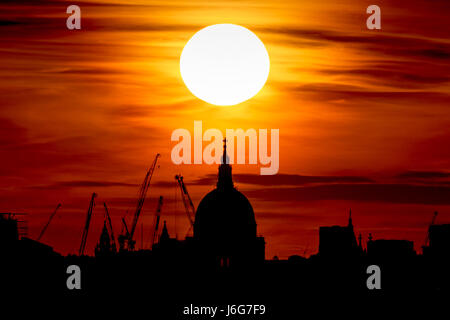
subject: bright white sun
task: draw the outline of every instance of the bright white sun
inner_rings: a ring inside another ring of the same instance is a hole
[[[207,27],[199,31],[188,41],[183,50],[180,59],[180,69],[182,78],[188,89],[198,98],[211,104],[223,106],[235,105],[251,98],[259,92],[264,85],[268,77],[270,66],[269,56],[263,43],[256,35],[249,30],[241,26],[232,24],[215,24]]]

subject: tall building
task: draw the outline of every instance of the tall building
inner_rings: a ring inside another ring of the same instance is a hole
[[[198,256],[204,263],[219,266],[246,266],[264,262],[265,257],[265,244],[264,237],[257,237],[257,226],[253,209],[248,199],[234,187],[232,176],[232,168],[229,163],[226,148],[226,139],[225,139],[222,159],[222,163],[219,167],[217,187],[206,195],[201,201],[196,212],[194,227],[194,234],[193,238]]]
[[[19,239],[18,224],[17,219],[13,218],[12,214],[2,213],[0,213],[0,247],[6,247],[11,246],[12,243],[16,243]]]
[[[319,255],[323,257],[333,257],[354,256],[358,255],[362,252],[362,248],[357,244],[352,221],[351,211],[350,209],[349,215],[348,226],[323,226],[319,228]]]

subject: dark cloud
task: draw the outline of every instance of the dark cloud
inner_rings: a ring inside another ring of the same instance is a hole
[[[351,69],[322,69],[318,71],[320,73],[333,76],[338,76],[355,79],[355,78],[359,78],[363,81],[378,85],[402,88],[408,89],[413,88],[422,88],[425,86],[433,86],[443,84],[450,81],[450,76],[442,72],[442,70],[439,66],[433,65],[427,65],[425,70],[422,68],[415,68],[403,63],[389,63],[387,64],[381,64]]]
[[[270,28],[259,28],[261,32],[271,33],[279,36],[283,35],[289,38],[286,43],[293,45],[298,41],[302,47],[310,41],[312,46],[316,46],[315,42],[322,44],[339,44],[348,46],[353,45],[355,49],[360,49],[364,51],[370,51],[379,55],[400,57],[412,59],[435,60],[445,61],[450,55],[450,43],[434,39],[429,39],[422,37],[413,37],[400,34],[373,34],[363,33],[353,34],[329,30],[300,28],[287,27],[283,28],[279,27],[272,27]]]
[[[152,186],[154,187],[165,188],[172,188],[177,186],[176,181],[174,180],[172,181],[160,181],[152,182]]]
[[[117,20],[111,21],[111,19],[90,19],[86,21],[87,28],[89,28],[98,31],[103,31],[140,32],[138,31],[147,32],[152,32],[189,31],[189,30],[193,32],[201,29],[202,26],[193,25],[175,24],[160,24],[148,22],[146,23],[139,23],[126,20]]]
[[[408,181],[408,183],[411,183],[427,185],[446,186],[450,186],[450,173],[441,171],[407,171],[397,175],[396,178],[402,181]]]
[[[79,1],[75,2],[69,1],[35,0],[37,1],[1,1],[0,6],[0,28],[2,28],[2,40],[13,41],[19,39],[35,40],[35,36],[40,36],[40,40],[61,37],[68,32],[66,28],[66,19],[70,15],[66,13],[66,7],[75,4],[81,8],[82,26],[83,32],[88,31],[109,32],[113,31],[122,32],[160,32],[195,31],[205,26],[176,23],[172,24],[162,23],[150,20],[145,21],[128,17],[123,18],[119,13],[123,10],[144,10],[150,12],[173,10],[184,10],[193,6],[181,4],[145,3],[123,3],[92,1]]]
[[[0,20],[0,27],[3,26],[8,26],[20,24],[18,21],[6,20]]]
[[[47,70],[44,72],[49,73],[71,74],[82,75],[107,75],[124,74],[124,72],[118,69],[110,69],[97,67],[95,68],[67,68],[59,69]]]
[[[121,182],[105,181],[98,181],[80,180],[75,181],[67,181],[57,182],[53,184],[42,186],[33,186],[29,188],[36,189],[60,189],[64,188],[85,187],[135,187],[139,185]]]
[[[450,187],[446,186],[428,186],[405,184],[332,184],[330,185],[311,186],[288,188],[268,188],[260,190],[251,190],[244,192],[248,197],[266,201],[295,201],[302,202],[315,201],[338,200],[365,202],[394,203],[399,204],[415,204],[438,205],[450,205]]]
[[[202,28],[202,26],[177,24],[161,24],[149,22],[141,23],[134,21],[107,18],[94,18],[82,17],[82,30],[89,31],[94,31],[141,32],[157,32],[196,31]],[[5,28],[4,33],[9,29],[9,34],[16,33],[20,30],[20,36],[43,34],[49,35],[49,33],[55,36],[60,36],[62,32],[66,31],[66,20],[68,16],[63,10],[60,17],[45,17],[35,16],[37,17],[21,16],[17,17],[13,20],[3,21],[0,26]]]
[[[260,175],[248,174],[233,174],[233,180],[239,184],[247,184],[265,186],[280,185],[278,186],[289,185],[298,186],[310,184],[321,184],[344,183],[370,183],[375,181],[365,177],[349,176],[306,176],[295,174]],[[213,174],[208,174],[206,176],[196,180],[191,184],[196,185],[212,185],[216,183],[217,179],[217,175]]]
[[[163,7],[163,5],[153,5],[147,4],[127,3],[109,2],[99,1],[88,1],[56,0],[2,0],[2,5],[14,7],[15,6],[30,6],[35,5],[44,6],[59,6],[66,7],[73,4],[77,5],[81,7]]]
[[[346,176],[306,176],[294,174],[288,174],[266,175],[239,174],[235,174],[233,177],[237,183],[249,184],[266,186],[275,185],[293,185],[320,184],[343,183],[367,183],[374,181],[366,177]]]
[[[417,178],[422,179],[432,179],[449,178],[450,176],[450,172],[434,171],[407,171],[397,175],[397,178],[403,179],[404,178],[408,179],[413,178],[413,179]]]
[[[304,99],[312,99],[315,101],[333,101],[347,99],[357,101],[361,100],[367,102],[368,100],[375,101],[379,101],[383,102],[388,101],[391,103],[397,102],[414,101],[416,104],[421,102],[425,104],[438,103],[448,103],[450,100],[450,94],[432,91],[410,91],[404,90],[390,91],[366,89],[368,88],[352,85],[346,85],[331,83],[319,83],[299,85],[293,85],[285,83],[275,83],[274,85],[279,86],[281,91],[282,90],[288,91],[294,93],[301,93]],[[399,108],[405,105],[399,104]]]
[[[427,57],[439,59],[446,59],[450,58],[450,52],[448,47],[446,46],[442,46],[442,48],[432,49],[427,49],[416,51],[421,55]]]
[[[273,220],[277,222],[282,221],[288,221],[288,220],[297,222],[301,221],[302,222],[309,222],[316,221],[320,218],[316,215],[312,214],[308,214],[302,213],[303,214],[298,214],[298,212],[285,213],[281,212],[263,211],[259,211],[255,214],[257,214],[257,220],[262,219]]]
[[[208,174],[203,177],[195,180],[189,183],[191,185],[202,186],[206,186],[215,185],[217,181],[217,175],[215,174]],[[232,176],[235,177],[235,175]]]
[[[116,106],[107,110],[108,114],[113,118],[115,118],[121,121],[126,118],[137,118],[148,117],[154,115],[173,117],[178,116],[181,114],[189,113],[194,111],[187,110],[186,106],[195,98],[191,98],[188,100],[184,100],[179,102],[173,103],[166,103],[154,104],[150,103],[144,104],[125,104]],[[158,128],[154,126],[153,130],[158,130]]]
[[[121,208],[120,210],[127,208],[129,216],[133,213],[136,207],[137,195],[134,197],[113,197],[106,199],[106,203],[112,208]],[[144,206],[145,210],[151,214],[153,214],[159,200],[159,197],[147,197]],[[164,204],[163,208],[164,215],[170,215],[179,213],[175,210],[164,210],[167,205],[172,204],[178,201],[170,197],[164,197]],[[179,212],[184,214],[184,209],[180,205]]]

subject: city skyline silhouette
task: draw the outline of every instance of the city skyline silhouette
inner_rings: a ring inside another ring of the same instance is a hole
[[[131,225],[123,221],[124,227],[116,239],[106,203],[103,228],[95,249],[95,256],[86,255],[84,250],[97,194],[92,194],[79,254],[62,256],[50,247],[25,236],[23,215],[0,214],[0,255],[4,262],[1,267],[0,273],[10,275],[4,278],[3,287],[11,292],[45,292],[53,294],[61,293],[65,296],[81,294],[87,297],[108,294],[113,290],[119,292],[140,290],[148,286],[155,286],[159,290],[148,295],[160,302],[151,314],[175,315],[188,302],[204,299],[212,294],[216,303],[223,303],[232,297],[264,299],[271,310],[266,316],[269,320],[272,316],[293,313],[293,305],[287,305],[294,297],[287,288],[295,288],[299,297],[312,297],[319,295],[324,299],[337,292],[346,296],[358,295],[362,301],[373,296],[386,299],[401,292],[402,298],[425,293],[444,294],[450,281],[447,271],[450,264],[450,224],[436,224],[436,211],[427,231],[422,256],[415,253],[412,240],[373,239],[372,234],[364,247],[360,234],[357,238],[351,210],[349,211],[347,225],[319,226],[319,251],[307,258],[295,254],[285,259],[265,257],[265,239],[257,233],[257,223],[250,201],[233,186],[232,166],[227,163],[226,142],[224,142],[223,163],[219,165],[216,188],[204,196],[192,220],[193,233],[180,240],[170,236],[165,220],[160,230],[155,224],[156,237],[150,249],[138,249],[138,235],[133,238],[136,221]],[[141,192],[134,218],[138,217],[142,202],[157,162],[157,156],[141,187]],[[83,272],[78,285],[75,289],[69,286],[71,275],[70,268],[74,266]],[[182,194],[189,200],[189,194],[182,178],[177,176]],[[372,268],[379,270],[376,285],[370,285]],[[184,286],[190,286],[189,295],[180,290],[174,295],[169,293]],[[163,201],[161,196],[156,214],[158,218]],[[170,299],[160,300],[164,296],[170,294]]]

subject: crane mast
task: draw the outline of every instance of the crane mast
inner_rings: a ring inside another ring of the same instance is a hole
[[[135,242],[133,239],[134,233],[141,213],[150,184],[154,171],[156,167],[157,161],[161,154],[157,154],[151,166],[148,171],[140,188],[139,193],[138,199],[135,212],[133,218],[132,224],[131,225],[131,229],[127,233],[125,239],[128,246],[127,250],[134,250]]]
[[[161,211],[163,203],[163,196],[160,196],[158,203],[158,204],[155,215],[155,219],[154,230],[152,238],[152,247],[156,240],[159,227]]]
[[[95,205],[95,199],[97,195],[96,193],[93,193],[90,202],[89,207],[87,213],[85,225],[83,232],[82,239],[79,251],[80,256],[84,255],[85,248],[89,229],[89,227],[92,215],[93,209]]]
[[[190,227],[191,229],[194,225],[195,208],[183,180],[183,176],[181,175],[176,175],[175,178],[178,183],[183,201],[183,202],[186,212],[188,218],[190,223]]]
[[[53,218],[56,214],[58,210],[61,206],[61,203],[59,203],[56,208],[50,216],[48,221],[44,227],[43,228],[37,239],[38,242],[43,236],[49,225]]]
[[[122,217],[121,221],[122,223],[122,231],[120,235],[118,237],[119,247],[119,251],[122,252],[125,248],[125,243],[126,241],[129,237],[129,233],[125,218],[126,217]]]
[[[114,234],[113,230],[112,223],[106,203],[104,201],[105,215],[105,219],[106,219],[108,223],[107,223],[111,239],[112,244],[112,248],[115,253],[117,250],[117,248]]]

